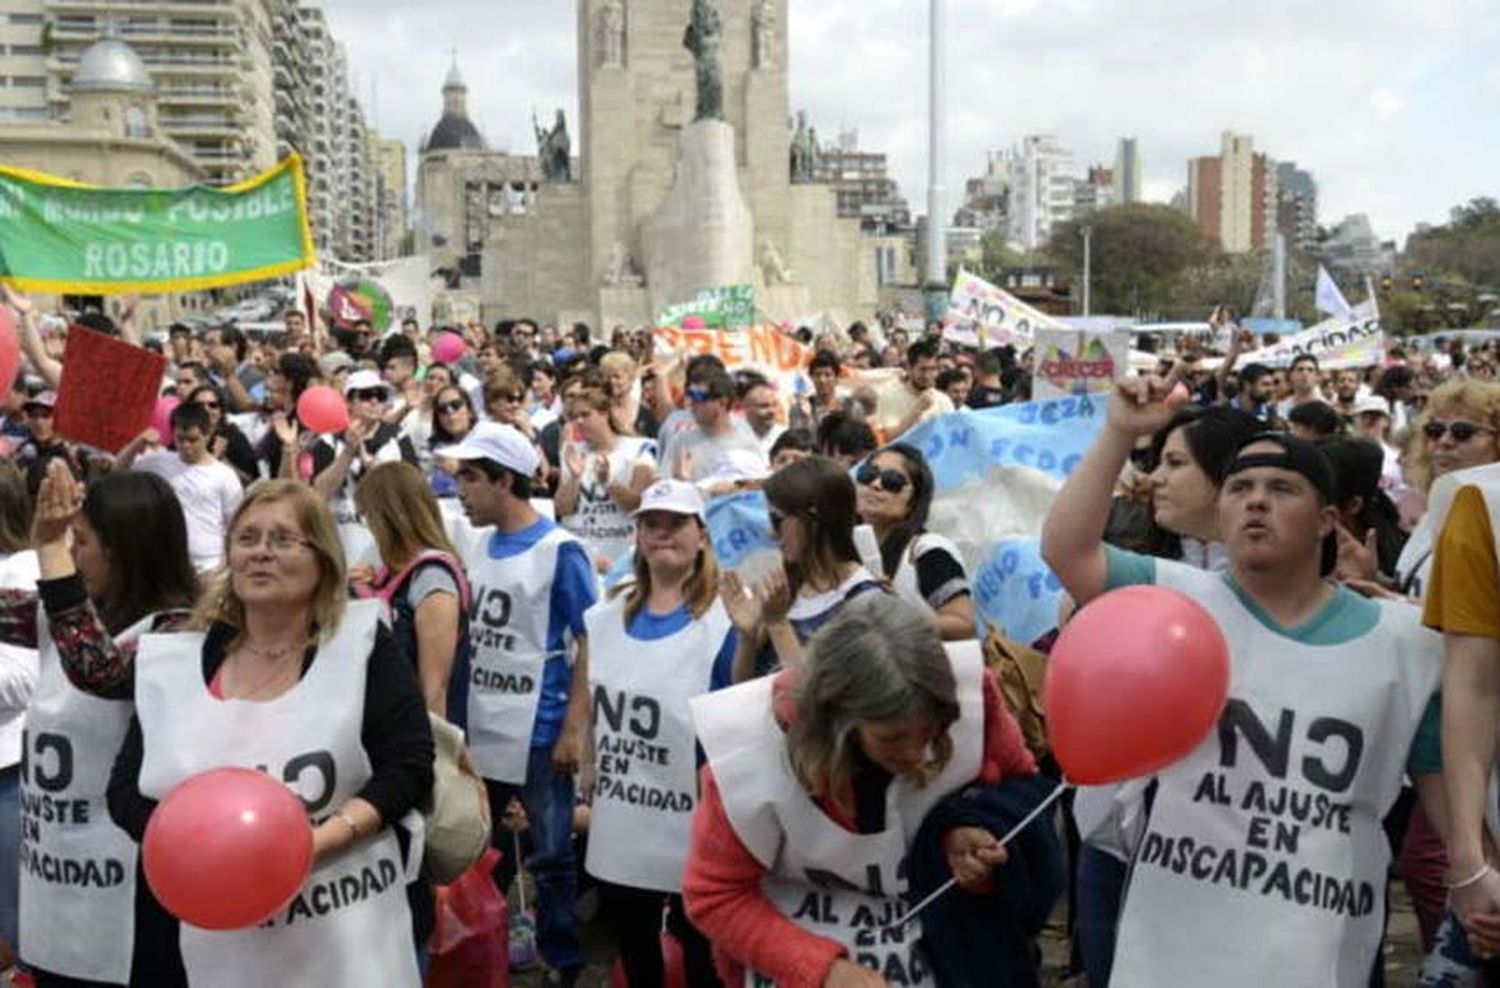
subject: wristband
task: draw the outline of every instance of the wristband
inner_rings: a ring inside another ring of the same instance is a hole
[[[1472,876],[1459,882],[1449,884],[1446,886],[1449,891],[1456,891],[1464,889],[1476,884],[1488,875],[1492,870],[1489,864],[1485,862]]]

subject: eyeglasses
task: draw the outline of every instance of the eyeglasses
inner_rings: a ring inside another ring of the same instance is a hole
[[[264,544],[273,552],[279,554],[287,553],[299,547],[311,547],[311,542],[291,532],[279,529],[263,534],[257,529],[247,529],[232,535],[231,546],[239,551],[252,551]]]
[[[350,398],[355,401],[368,401],[383,402],[386,398],[386,391],[382,388],[369,388],[365,389],[360,389],[349,392]]]
[[[894,469],[878,469],[872,464],[867,462],[858,469],[855,480],[861,485],[866,486],[876,484],[888,493],[899,494],[907,485],[910,481],[908,477]]]
[[[466,408],[465,402],[456,399],[451,401],[437,404],[435,409],[441,414],[450,414],[455,413]]]
[[[770,507],[768,511],[769,520],[773,530],[779,530],[781,526],[790,516],[786,513]]]
[[[24,405],[22,411],[25,416],[40,418],[51,418],[54,414],[54,408],[43,405]]]
[[[1423,425],[1424,435],[1431,441],[1435,442],[1441,440],[1445,434],[1450,434],[1455,442],[1462,443],[1481,433],[1493,433],[1494,430],[1468,421],[1458,420],[1451,422],[1447,422],[1440,420],[1431,420]]]

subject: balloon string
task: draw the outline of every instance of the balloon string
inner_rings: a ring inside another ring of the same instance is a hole
[[[999,840],[999,847],[1005,847],[1022,831],[1050,807],[1067,791],[1073,787],[1072,783],[1064,780],[1040,803]],[[921,912],[957,884],[957,878],[953,877],[942,884],[906,913],[894,926],[900,928],[906,926]]]

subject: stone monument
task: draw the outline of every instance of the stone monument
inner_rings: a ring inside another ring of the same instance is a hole
[[[828,311],[850,320],[873,312],[877,296],[874,245],[861,235],[857,220],[839,218],[834,189],[803,178],[792,184],[787,69],[787,0],[578,0],[579,154],[567,182],[547,177],[525,211],[492,216],[484,248],[484,321],[523,314],[554,321],[586,320],[601,336],[616,325],[649,324],[663,306],[686,300],[702,288],[752,283],[760,310],[778,321]]]

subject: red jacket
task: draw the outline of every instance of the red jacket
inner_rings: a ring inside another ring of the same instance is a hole
[[[766,869],[744,846],[731,826],[709,764],[701,769],[700,799],[695,811],[692,841],[685,864],[683,894],[690,920],[714,944],[718,961],[748,967],[792,988],[820,988],[832,964],[847,953],[842,945],[804,930],[776,908],[762,892],[761,881]],[[984,751],[979,781],[993,785],[1006,776],[1036,773],[1036,765],[991,673],[984,673]],[[772,689],[778,722],[785,724],[792,720],[793,703],[788,672],[781,672]],[[851,833],[855,822],[836,802],[822,797],[817,802],[828,816]],[[743,981],[743,972],[723,971],[726,985]]]

